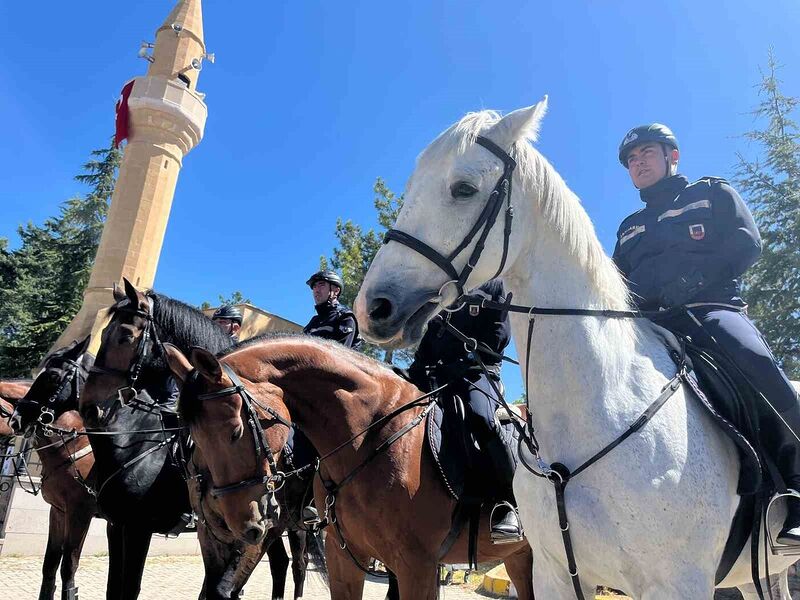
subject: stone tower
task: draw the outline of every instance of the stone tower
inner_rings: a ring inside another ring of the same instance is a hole
[[[152,287],[179,173],[183,158],[202,138],[207,115],[203,94],[196,91],[199,69],[206,54],[203,33],[201,0],[180,0],[157,32],[152,55],[147,57],[145,47],[140,54],[150,62],[147,74],[136,78],[128,100],[129,133],[107,219],[81,309],[53,347],[59,348],[92,332],[98,311],[113,303],[112,286],[125,277],[140,289]]]

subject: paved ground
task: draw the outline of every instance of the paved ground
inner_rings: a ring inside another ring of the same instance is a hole
[[[203,578],[202,561],[199,557],[151,557],[147,562],[140,600],[190,600],[197,598]],[[0,588],[3,597],[18,600],[37,600],[40,580],[41,561],[37,558],[0,557]],[[80,600],[104,600],[108,561],[107,557],[87,557],[82,559],[76,578],[79,589]],[[271,598],[271,583],[268,564],[263,561],[254,573],[245,589],[245,599],[266,600]],[[330,598],[329,592],[319,577],[310,572],[306,584],[304,600],[321,600]],[[442,596],[444,600],[485,600],[489,598],[462,586],[457,585],[444,587]],[[384,600],[387,588],[385,583],[368,581],[365,587],[364,600]],[[287,585],[287,598],[292,598],[291,573]]]

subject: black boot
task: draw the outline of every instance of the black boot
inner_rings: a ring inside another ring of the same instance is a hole
[[[761,424],[762,438],[776,463],[787,488],[800,492],[800,444],[794,434],[800,435],[800,402],[796,402],[793,406],[784,407],[779,418],[774,413],[768,428],[765,433],[765,420],[762,416]],[[794,497],[787,497],[787,515],[782,529],[775,540],[778,545],[800,546],[800,498]]]
[[[501,502],[494,507],[491,517],[491,540],[493,544],[502,544],[520,542],[523,538],[523,531],[515,508],[509,502]]]

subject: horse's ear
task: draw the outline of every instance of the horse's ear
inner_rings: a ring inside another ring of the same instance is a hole
[[[547,109],[548,99],[546,95],[541,101],[534,105],[514,111],[506,115],[489,129],[484,135],[506,150],[519,140],[525,140],[536,141],[541,121]]]
[[[181,383],[185,382],[193,368],[192,365],[183,353],[175,345],[168,343],[163,343],[163,349],[166,356],[166,360],[170,369],[175,376]]]
[[[73,342],[73,345],[68,352],[67,355],[70,359],[75,360],[84,354],[89,345],[91,339],[91,335],[88,335],[87,337],[80,341]]]
[[[123,278],[124,287],[126,296],[131,302],[131,307],[138,307],[143,300],[143,296],[127,278]]]
[[[113,295],[115,302],[119,302],[123,300],[127,297],[125,293],[118,283],[114,281],[113,288]]]
[[[213,382],[220,382],[222,375],[222,370],[220,362],[212,353],[205,349],[200,347],[193,347],[188,358],[191,363],[200,373],[204,377]]]

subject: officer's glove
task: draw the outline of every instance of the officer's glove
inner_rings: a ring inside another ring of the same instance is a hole
[[[701,272],[694,270],[665,286],[660,297],[660,305],[665,308],[670,308],[683,305],[687,303],[703,289],[705,284],[705,278]]]

